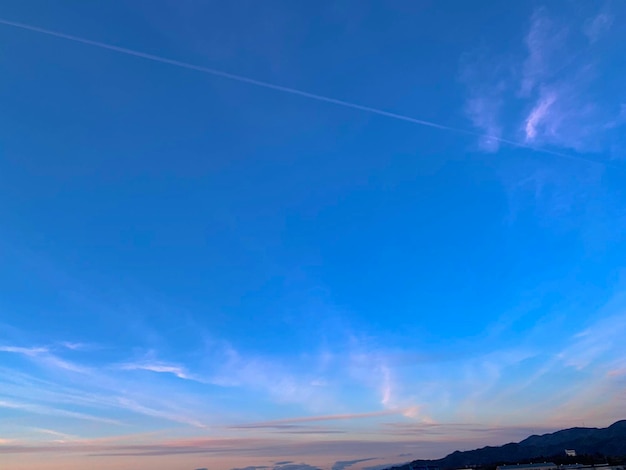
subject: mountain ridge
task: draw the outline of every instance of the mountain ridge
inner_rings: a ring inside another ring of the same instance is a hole
[[[620,420],[605,428],[574,427],[540,435],[532,435],[517,443],[513,442],[498,446],[488,446],[468,451],[455,451],[440,459],[432,460],[417,460],[400,466],[390,467],[396,470],[408,470],[412,467],[429,466],[436,466],[444,470],[474,466],[491,466],[501,463],[515,463],[543,457],[550,457],[564,454],[564,449],[574,449],[580,455],[588,455],[601,454],[607,456],[626,456],[626,420]]]

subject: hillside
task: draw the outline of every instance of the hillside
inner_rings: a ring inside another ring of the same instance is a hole
[[[435,460],[417,460],[410,464],[414,466],[423,466],[428,465],[439,466],[442,470],[472,466],[486,466],[506,462],[516,463],[538,458],[564,454],[564,449],[575,449],[579,455],[584,454],[602,454],[608,456],[626,456],[626,420],[621,420],[606,428],[572,428],[542,435],[534,435],[527,438],[518,443],[511,443],[496,447],[489,446],[479,449],[464,452],[456,451],[441,459]],[[394,468],[398,470],[409,470],[409,464]]]

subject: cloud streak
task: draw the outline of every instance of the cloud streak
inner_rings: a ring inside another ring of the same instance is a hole
[[[124,363],[119,365],[119,369],[131,371],[146,371],[158,373],[162,373],[174,375],[176,377],[181,379],[202,382],[201,379],[195,377],[189,374],[184,367],[179,365],[160,362],[133,362],[129,363]]]
[[[372,412],[360,413],[342,414],[315,416],[310,416],[298,417],[254,423],[246,424],[235,426],[230,426],[233,428],[256,428],[273,427],[277,425],[331,421],[346,421],[375,418],[385,416],[399,415],[403,414],[406,410],[381,410]]]
[[[49,352],[48,348],[38,347],[29,347],[7,346],[0,346],[0,352],[2,352],[18,354],[30,357],[41,356],[39,355],[45,354]]]

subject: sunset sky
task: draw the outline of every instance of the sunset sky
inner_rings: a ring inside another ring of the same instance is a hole
[[[0,468],[23,470],[226,470],[248,467],[289,470],[375,470],[396,463],[512,441],[570,426],[606,426],[626,415],[626,5],[623,1],[247,0],[3,0],[0,4]]]

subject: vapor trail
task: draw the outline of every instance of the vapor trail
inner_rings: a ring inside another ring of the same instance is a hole
[[[135,50],[109,44],[42,28],[23,23],[15,22],[0,18],[0,24],[34,32],[116,52],[199,72],[285,93],[291,94],[318,101],[332,104],[415,124],[461,134],[494,140],[514,147],[527,149],[542,153],[569,159],[602,165],[611,166],[606,163],[580,156],[567,154],[533,146],[527,144],[469,130],[452,127],[383,110],[301,90],[222,71],[208,67],[193,64]]]

